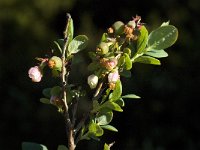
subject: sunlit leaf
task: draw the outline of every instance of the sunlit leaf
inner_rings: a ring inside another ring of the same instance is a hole
[[[98,113],[96,117],[96,120],[98,125],[106,125],[110,123],[113,117],[113,112],[111,111],[102,111]]]
[[[123,96],[122,97],[122,98],[135,99],[139,99],[140,97],[134,94],[128,94]]]
[[[159,65],[161,64],[159,60],[155,58],[148,56],[142,56],[138,57],[136,60],[135,58],[135,62],[144,63],[146,64]]]
[[[119,79],[116,83],[115,88],[113,91],[111,96],[110,99],[112,101],[118,100],[121,96],[122,92],[122,85],[120,80]]]
[[[163,50],[158,50],[152,49],[152,50],[145,52],[145,54],[153,57],[160,58],[167,57],[168,55],[168,53]]]
[[[105,125],[100,127],[104,128],[102,129],[106,129],[111,131],[118,132],[118,131],[114,126],[110,125]]]
[[[104,150],[110,150],[110,149],[109,145],[105,143],[104,146]]]
[[[137,42],[137,52],[138,54],[142,53],[145,49],[147,44],[148,36],[148,32],[145,26],[142,26],[140,30],[140,34],[138,39]]]
[[[85,48],[86,48],[86,47],[88,43],[88,37],[84,35],[79,35],[75,37],[69,44],[68,48],[68,52],[69,54],[73,54],[77,53]]]
[[[126,53],[124,53],[125,59],[125,68],[126,70],[130,70],[132,67],[132,62],[128,54]]]
[[[109,108],[109,109],[121,112],[123,112],[123,110],[117,103],[109,101],[107,101],[100,107],[104,108],[103,107]]]
[[[98,137],[98,136],[102,136],[104,132],[102,128],[97,124],[95,123],[91,123],[89,126],[89,133],[90,133]]]
[[[162,26],[151,32],[148,39],[148,47],[152,48],[150,49],[155,49],[160,50],[165,49],[173,45],[176,41],[178,37],[178,32],[177,28],[171,25],[166,25]]]

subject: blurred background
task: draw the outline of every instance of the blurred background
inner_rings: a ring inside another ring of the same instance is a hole
[[[142,16],[142,20],[150,31],[159,26],[162,22],[169,21],[179,29],[179,38],[175,45],[167,49],[170,57],[161,59],[162,66],[153,66],[141,64],[135,64],[132,71],[133,77],[129,79],[122,79],[124,85],[123,94],[134,93],[143,97],[139,100],[126,100],[126,104],[123,113],[115,113],[112,125],[118,128],[119,133],[106,132],[99,142],[93,140],[80,142],[77,146],[77,150],[102,150],[105,142],[110,143],[114,141],[116,142],[112,148],[114,150],[200,150],[200,144],[199,93],[200,75],[199,77],[200,33],[200,26],[198,21],[200,17],[200,4],[199,0],[166,0],[168,1],[154,0],[149,1],[143,0],[138,1],[128,0],[83,0],[1,0],[0,3],[0,150],[20,150],[22,141],[27,141],[41,143],[45,144],[50,150],[55,150],[58,144],[66,144],[63,119],[53,106],[47,106],[39,102],[39,98],[42,97],[42,89],[50,85],[49,81],[43,80],[41,84],[33,84],[27,74],[29,68],[36,65],[35,57],[43,57],[50,52],[53,41],[63,36],[63,32],[66,22],[66,12],[69,12],[74,20],[75,28],[75,35],[84,34],[88,36],[90,40],[89,45],[84,54],[79,56],[81,63],[75,70],[75,79],[82,79],[86,74],[84,68],[89,60],[81,59],[83,55],[87,55],[87,50],[94,50],[102,33],[116,21],[119,20],[126,22],[132,19],[136,14]]]

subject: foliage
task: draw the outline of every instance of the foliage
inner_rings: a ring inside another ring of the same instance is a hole
[[[51,88],[44,89],[43,92],[44,98],[39,99],[41,102],[47,104],[51,104],[57,107],[59,112],[61,113],[66,121],[67,134],[68,138],[68,146],[69,150],[74,150],[78,142],[85,139],[87,140],[92,139],[99,140],[99,137],[104,134],[104,130],[108,130],[116,132],[118,131],[115,127],[110,124],[112,122],[114,111],[123,112],[124,103],[124,99],[137,99],[141,97],[133,94],[122,95],[123,85],[122,87],[121,77],[131,77],[131,73],[129,72],[132,68],[134,63],[142,63],[156,65],[161,65],[159,58],[166,57],[169,55],[163,50],[173,45],[177,39],[178,35],[178,30],[173,26],[168,23],[163,23],[160,27],[149,33],[143,23],[141,23],[141,17],[137,16],[126,24],[120,21],[115,22],[102,37],[95,51],[88,52],[91,58],[91,62],[88,67],[89,73],[92,73],[88,78],[89,87],[94,91],[93,97],[89,100],[92,104],[91,109],[84,115],[82,120],[78,122],[76,120],[76,113],[79,108],[79,101],[84,97],[88,96],[90,89],[88,88],[83,90],[86,85],[78,85],[75,83],[71,83],[68,80],[73,61],[76,56],[76,54],[85,49],[88,43],[88,38],[84,35],[79,35],[74,38],[74,32],[73,21],[70,15],[67,14],[68,18],[66,28],[64,32],[64,38],[54,42],[60,54],[58,55],[52,53],[52,58],[37,58],[40,62],[39,69],[40,77],[43,77],[45,73],[43,68],[47,68],[52,71],[52,78],[60,78],[60,83]],[[105,144],[104,149],[109,150],[111,146]],[[63,146],[59,146],[58,149],[67,149]],[[35,77],[34,72],[30,78]],[[27,144],[31,146],[34,144]],[[26,147],[27,143],[23,146]]]

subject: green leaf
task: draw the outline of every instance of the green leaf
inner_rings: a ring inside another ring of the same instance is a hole
[[[51,89],[52,88],[45,88],[42,92],[45,97],[50,98],[51,96],[51,91],[50,93]]]
[[[101,42],[106,42],[107,40],[108,34],[107,33],[103,33],[101,40]]]
[[[101,111],[97,114],[96,119],[98,125],[105,125],[109,124],[112,120],[113,116],[113,112],[111,110],[107,111],[109,110],[105,111]]]
[[[119,79],[116,83],[115,88],[112,93],[112,94],[110,98],[109,97],[110,101],[114,101],[119,99],[121,97],[122,91],[122,85],[120,80]]]
[[[67,38],[68,43],[66,44],[69,45],[67,44],[71,42],[73,38],[74,30],[73,20],[70,15],[71,14],[67,14],[68,18],[66,28],[64,32],[65,38]]]
[[[123,96],[121,97],[123,98],[136,99],[142,98],[134,94],[128,94]]]
[[[115,101],[115,104],[116,102],[119,106],[124,107],[125,105],[124,101],[121,97],[120,99]]]
[[[104,132],[103,130],[99,125],[95,123],[91,123],[89,126],[89,133],[95,135],[93,136],[98,136],[96,137],[101,136],[102,136]]]
[[[88,43],[88,37],[84,35],[79,35],[75,37],[69,44],[68,48],[68,52],[69,54],[73,54],[77,53],[85,48],[86,48],[86,47]]]
[[[58,150],[68,150],[68,148],[64,145],[59,145],[57,149]]]
[[[34,143],[30,142],[23,142],[22,145],[22,150],[48,150],[46,146],[41,144]]]
[[[109,101],[106,101],[102,106],[101,104],[101,108],[105,108],[103,107],[108,108],[110,109],[113,110],[120,112],[123,112],[123,110],[117,103]]]
[[[59,86],[54,86],[51,90],[51,95],[55,96],[59,96],[62,90],[63,89]]]
[[[148,64],[157,65],[161,65],[160,61],[158,59],[148,56],[141,56],[137,58],[136,57],[135,62],[136,62]]]
[[[137,52],[138,54],[143,53],[146,47],[148,38],[148,32],[145,26],[142,26],[140,30],[140,35],[137,41]]]
[[[145,54],[153,57],[160,58],[167,57],[168,56],[167,52],[166,52],[163,50],[157,50],[153,49],[151,50],[150,50],[146,52],[145,53]]]
[[[126,70],[130,70],[132,67],[132,62],[128,54],[126,53],[124,53],[125,59],[125,68]]]
[[[120,72],[120,76],[127,77],[125,78],[130,78],[131,76],[131,71],[125,70],[122,71],[124,72]]]
[[[166,21],[168,22],[164,22],[160,25],[162,26],[166,26],[169,25],[170,21]]]
[[[93,62],[88,65],[88,70],[92,72],[93,72],[98,69],[99,69],[99,63],[95,62]]]
[[[151,32],[148,39],[148,47],[150,47],[152,49],[156,49],[158,50],[165,49],[173,45],[176,41],[178,37],[178,32],[177,28],[171,25],[166,25],[162,26]]]
[[[54,41],[54,43],[57,47],[57,49],[58,49],[60,53],[62,53],[62,49],[61,46],[62,48],[64,44],[64,40],[62,39],[57,40],[59,41]]]
[[[109,145],[105,143],[104,146],[104,150],[110,150],[110,149]]]
[[[106,129],[111,131],[118,132],[118,131],[114,126],[110,125],[105,125],[100,127],[104,128],[102,129]]]
[[[45,98],[40,98],[40,102],[46,104],[51,104],[49,99]]]

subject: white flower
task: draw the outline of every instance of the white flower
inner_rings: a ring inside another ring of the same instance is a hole
[[[111,83],[116,83],[119,78],[119,73],[117,69],[116,71],[109,73],[108,78],[108,82]]]
[[[40,82],[42,77],[41,69],[37,66],[33,67],[31,67],[28,72],[30,78],[31,78],[33,82]]]
[[[98,76],[97,76],[93,74],[89,76],[88,79],[88,83],[91,89],[97,88],[96,87],[98,83]]]

